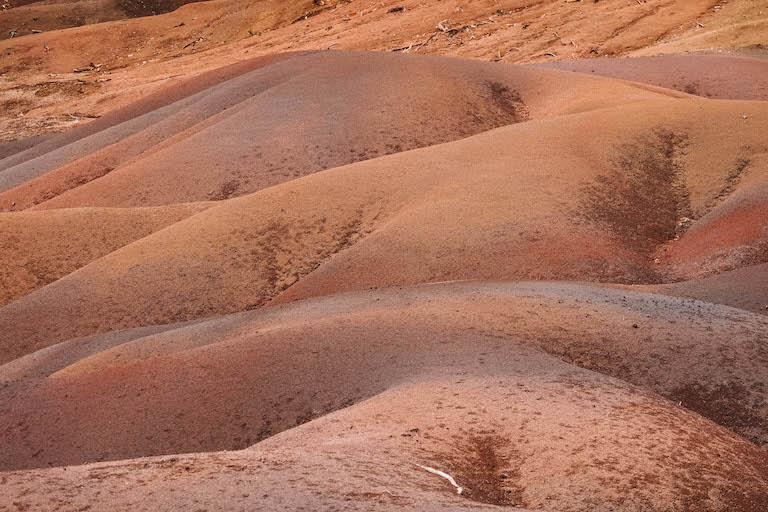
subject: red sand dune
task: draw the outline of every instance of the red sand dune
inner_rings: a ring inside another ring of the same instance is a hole
[[[35,212],[25,212],[16,214],[0,213],[0,238],[3,242],[0,260],[0,306],[7,304],[70,273],[79,268],[121,247],[207,208],[210,204],[200,203],[189,203],[164,207],[123,209],[89,208],[58,210],[49,213]]]
[[[648,57],[592,59],[565,61],[553,63],[537,64],[537,67],[551,68],[592,74],[653,85],[709,98],[748,100],[768,100],[768,91],[763,85],[768,79],[768,60],[761,58],[714,54],[692,55],[665,55]]]
[[[77,488],[66,500],[55,504],[152,511],[169,505],[194,507],[204,503],[216,511],[242,507],[275,510],[315,509],[400,510],[405,507],[423,510],[499,510],[494,505],[545,510],[669,510],[670,505],[683,510],[760,510],[766,493],[766,453],[692,413],[628,386],[525,351],[519,355],[517,369],[498,376],[469,377],[450,373],[401,385],[370,400],[306,424],[240,452],[219,452],[4,474],[4,486],[27,507],[48,506],[45,497],[62,495],[62,490]],[[422,467],[445,471],[464,489],[460,496],[448,481]],[[597,401],[612,411],[610,419],[593,407]],[[37,492],[22,494],[31,478],[37,483]],[[458,424],[471,425],[470,430],[454,428]]]
[[[532,346],[572,363],[620,378],[679,402],[764,447],[768,442],[768,433],[762,420],[768,407],[767,376],[761,371],[767,348],[754,340],[768,325],[763,317],[707,304],[638,293],[595,289],[586,286],[543,284],[504,285],[453,284],[327,298],[186,325],[105,335],[60,344],[5,365],[2,378],[12,384],[3,391],[10,412],[4,415],[6,427],[23,423],[23,430],[7,430],[11,444],[1,463],[5,468],[34,467],[168,453],[241,448],[324,413],[367,398],[402,381],[443,366],[472,368],[486,361],[503,366],[507,347]],[[701,362],[681,372],[687,358]],[[737,324],[741,327],[737,335],[727,335]],[[142,420],[128,418],[142,410]]]
[[[246,194],[313,172],[383,155],[447,142],[517,122],[635,101],[654,95],[627,83],[625,94],[605,98],[604,92],[617,86],[612,82],[583,77],[560,81],[561,73],[419,56],[326,52],[285,58],[147,114],[31,159],[21,153],[4,165],[0,175],[0,188],[7,190],[0,202],[6,209],[20,209],[45,201],[41,208],[88,206],[140,206],[225,198]],[[70,191],[61,182],[79,184],[95,180]],[[218,141],[215,151],[203,142],[211,137]],[[585,88],[591,88],[594,94],[579,94]]]
[[[26,36],[33,34],[123,19],[160,14],[174,10],[186,3],[198,0],[3,0],[3,14],[0,18],[0,40]]]
[[[704,0],[637,2],[604,1],[584,2],[500,0],[450,1],[385,0],[373,3],[367,0],[264,0],[257,2],[219,0],[187,4],[168,14],[28,34],[33,25],[13,23],[21,36],[0,42],[1,72],[11,79],[0,85],[0,142],[64,129],[104,114],[164,87],[166,83],[256,56],[301,50],[374,50],[447,55],[517,63],[558,61],[579,58],[677,52],[735,46],[761,51],[768,14],[758,1],[738,0],[723,3]],[[39,3],[27,7],[41,10],[35,17],[61,24],[60,10],[81,4]],[[21,14],[25,7],[2,12],[6,20]],[[92,62],[99,68],[75,74],[72,69],[86,69]]]
[[[375,287],[459,279],[562,279],[644,284],[695,278],[747,264],[766,262],[766,218],[760,214],[764,198],[760,191],[768,169],[763,155],[768,116],[764,102],[712,101],[632,87],[620,98],[632,98],[630,104],[618,105],[615,97],[581,95],[581,101],[570,100],[565,91],[558,91],[558,102],[535,101],[546,89],[520,86],[518,109],[524,107],[532,118],[549,104],[549,117],[515,124],[453,142],[340,167],[230,200],[116,251],[0,310],[3,361],[66,339],[121,328],[175,322],[255,308],[273,300],[279,302]],[[143,187],[144,180],[136,178],[113,190],[115,195],[130,194],[130,184],[143,189],[141,193],[173,197],[208,176],[219,179],[222,174],[178,166],[195,174],[185,185]],[[758,207],[743,236],[728,239],[718,233],[731,211]],[[69,194],[81,194],[120,173],[116,171],[43,204],[61,201]],[[501,68],[492,64],[476,64],[494,74]],[[48,319],[43,327],[30,320],[41,315]],[[435,58],[409,57],[400,60],[431,61]],[[262,67],[264,72],[293,60]],[[258,168],[248,179],[258,183]],[[102,188],[93,198],[108,197]],[[353,53],[352,62],[364,57]]]
[[[39,13],[51,31],[3,40],[0,89],[0,436],[0,510],[498,510],[499,506],[551,511],[762,511],[768,501],[768,100],[763,87],[768,71],[759,45],[765,15],[745,0],[714,2],[405,2],[217,0],[183,6],[164,15],[129,19],[118,3],[34,2],[3,7],[1,25]],[[67,30],[66,13],[83,8],[102,14]],[[144,3],[142,8],[166,10],[184,3]],[[474,56],[485,62],[413,53]],[[715,48],[706,54],[653,55]],[[577,60],[598,55],[647,57]]]
[[[66,343],[4,367],[11,384],[2,391],[9,409],[2,416],[11,449],[2,460],[4,468],[36,467],[155,454],[240,448],[322,415],[326,417],[267,441],[263,448],[276,456],[328,459],[330,447],[340,460],[369,460],[372,479],[394,470],[389,485],[424,485],[431,480],[413,473],[412,463],[443,468],[468,486],[466,498],[493,503],[573,511],[599,496],[598,510],[608,510],[618,502],[658,511],[679,498],[696,509],[725,510],[722,499],[741,496],[738,506],[760,503],[768,485],[765,464],[768,454],[678,406],[640,389],[653,390],[730,427],[763,445],[768,439],[762,420],[768,405],[762,366],[767,350],[753,336],[768,327],[764,318],[727,308],[643,294],[558,285],[457,284],[351,295],[232,316],[161,332],[88,343],[93,348],[72,365],[71,351],[83,345]],[[582,366],[621,377],[641,387],[634,388],[531,351],[531,346]],[[437,478],[432,483],[448,497],[451,489]],[[612,484],[592,487],[608,471]],[[724,463],[737,472],[723,478]],[[649,478],[654,487],[631,485]],[[668,475],[664,484],[656,480],[659,470]],[[562,479],[560,488],[541,484]],[[332,479],[334,468],[318,469]],[[504,483],[496,473],[515,475]]]
[[[768,282],[768,264],[763,263],[720,273],[715,275],[699,279],[661,285],[639,286],[635,288],[662,294],[683,297],[687,297],[713,303],[722,304],[749,311],[768,315],[768,292],[765,287]]]

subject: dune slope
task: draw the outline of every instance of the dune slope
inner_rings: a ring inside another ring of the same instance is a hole
[[[537,64],[536,67],[551,68],[586,73],[649,84],[709,98],[752,100],[768,100],[768,90],[761,85],[768,79],[768,59],[724,54],[694,54],[692,55],[667,55],[643,57],[600,59],[586,59]]]
[[[579,366],[620,378],[681,404],[763,446],[768,445],[768,377],[762,369],[768,357],[768,340],[760,336],[768,326],[764,317],[700,302],[625,291],[556,284],[467,284],[439,285],[337,296],[195,323],[63,343],[3,366],[0,377],[8,383],[4,389],[4,436],[12,442],[1,462],[4,468],[35,467],[170,453],[244,448],[274,434],[431,373],[447,371],[499,372],[513,364],[521,347],[533,347]]]
[[[423,510],[499,510],[499,506],[552,511],[669,510],[670,504],[685,510],[758,510],[766,496],[765,453],[701,418],[632,388],[523,351],[518,357],[516,367],[503,377],[446,374],[403,385],[370,400],[302,426],[245,451],[190,455],[4,474],[4,488],[18,503],[40,507],[43,494],[56,495],[62,487],[72,489],[66,503],[124,510],[154,510],[170,502],[184,506],[206,505],[215,511],[248,506],[276,510],[337,507],[347,510],[402,510],[403,506]],[[431,468],[448,474],[463,488],[460,495],[446,479],[423,468]],[[41,493],[24,494],[26,477],[38,481]],[[609,418],[593,407],[598,400],[613,411]],[[490,396],[485,389],[491,385],[497,392]],[[658,470],[664,471],[665,479],[658,479]],[[552,435],[555,424],[560,435]],[[457,430],[456,423],[468,426]]]
[[[0,488],[0,510],[495,510],[637,512],[760,512],[768,501],[768,110],[762,7],[751,0],[658,2],[330,0],[260,1],[6,0],[0,27],[20,21],[23,28],[0,43]]]
[[[77,269],[121,247],[201,211],[210,206],[204,203],[192,203],[153,208],[118,209],[90,208],[57,210],[50,212],[40,212],[6,213],[0,214],[0,248],[0,306],[5,305],[72,272]]]
[[[588,77],[577,77],[561,82],[562,73],[443,58],[347,52],[322,52],[284,58],[245,72],[224,82],[139,117],[92,134],[47,153],[24,161],[19,154],[0,174],[1,206],[8,209],[96,206],[151,206],[179,202],[227,199],[326,169],[387,154],[448,142],[499,127],[531,119],[631,102],[655,95],[640,88]],[[619,86],[624,92],[616,97],[603,94]],[[204,141],[217,139],[215,151]],[[593,89],[587,96],[579,92],[585,88]],[[72,161],[73,149],[80,157]]]
[[[65,339],[116,329],[176,322],[256,308],[272,300],[279,302],[366,288],[458,279],[563,279],[644,284],[690,279],[765,261],[767,240],[765,132],[768,128],[768,110],[763,102],[713,101],[634,89],[642,99],[626,105],[617,105],[586,111],[514,124],[454,142],[342,166],[230,200],[114,252],[0,310],[0,329],[4,362]],[[31,320],[41,314],[49,320],[41,327]],[[568,104],[578,111],[584,104]]]
[[[552,510],[668,510],[670,504],[685,510],[753,510],[768,496],[767,453],[686,409],[690,407],[765,445],[766,378],[758,369],[766,362],[768,346],[754,337],[768,326],[765,319],[733,309],[645,294],[560,285],[453,284],[358,294],[306,302],[128,337],[71,363],[71,343],[50,348],[44,359],[24,358],[0,371],[15,370],[14,384],[3,389],[3,434],[11,441],[2,461],[4,469],[58,465],[157,454],[242,448],[270,436],[246,451],[70,468],[63,480],[69,485],[97,478],[69,498],[124,507],[133,499],[149,508],[153,504],[133,494],[150,490],[164,495],[191,486],[222,488],[221,479],[207,480],[215,467],[265,491],[239,491],[229,484],[222,489],[227,503],[270,505],[275,500],[326,507],[341,493],[350,506],[410,504],[420,499],[461,508],[464,501]],[[47,488],[65,474],[53,471],[3,474],[6,490],[20,494],[23,478],[33,475]],[[440,469],[454,476],[466,490],[459,497],[451,485],[414,464]],[[641,387],[635,387],[572,365],[610,372]],[[132,482],[133,491],[116,490],[120,475]],[[682,359],[700,362],[680,373]],[[279,473],[290,486],[269,483]],[[150,467],[156,476],[151,484],[142,477]],[[327,479],[327,485],[312,496],[308,491]],[[542,354],[542,349],[558,356],[571,364]]]

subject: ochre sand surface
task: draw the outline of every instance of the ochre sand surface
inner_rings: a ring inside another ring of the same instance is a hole
[[[768,100],[768,89],[764,86],[768,78],[768,59],[755,57],[724,54],[702,53],[703,54],[666,55],[647,57],[572,60],[552,63],[536,64],[537,67],[560,69],[571,71],[594,74],[649,84],[705,97],[723,99],[747,99]]]
[[[0,310],[0,352],[3,362],[64,340],[121,328],[170,323],[257,308],[263,305],[368,288],[459,279],[522,280],[526,279],[575,280],[630,284],[657,284],[693,279],[768,261],[767,153],[768,109],[765,102],[712,100],[603,78],[433,57],[351,53],[347,61],[364,69],[440,68],[442,75],[460,74],[469,64],[473,83],[485,89],[490,114],[505,106],[518,122],[462,139],[344,165],[269,187],[225,201],[97,259]],[[130,201],[131,207],[198,199],[211,180],[230,180],[229,169],[239,174],[242,187],[256,187],[274,175],[258,165],[265,160],[241,155],[256,146],[269,148],[286,159],[316,157],[329,139],[342,147],[350,136],[362,151],[380,151],[381,138],[315,128],[304,138],[273,137],[279,129],[266,132],[263,147],[257,135],[237,140],[253,116],[239,118],[233,107],[222,121],[206,124],[213,130],[224,124],[241,167],[196,166],[186,160],[189,152],[198,149],[202,160],[227,144],[225,135],[215,136],[217,150],[208,152],[202,141],[181,148],[164,142],[147,150],[147,163],[117,170],[36,205],[35,209]],[[380,114],[383,127],[389,115],[394,123],[418,124],[417,93]],[[254,72],[282,74],[291,63],[329,58],[337,70],[343,53],[283,59]],[[58,173],[55,169],[2,195],[22,205],[23,190]],[[328,71],[336,88],[351,87],[359,76]],[[167,171],[155,171],[153,164],[168,159],[183,159]],[[588,81],[596,95],[567,88]],[[281,144],[307,144],[296,151],[280,152]],[[261,109],[263,117],[283,106],[276,102]],[[399,116],[398,106],[413,107],[413,117]],[[301,172],[314,170],[296,163]]]
[[[495,510],[510,506],[524,510],[670,510],[760,510],[768,490],[765,452],[694,414],[627,385],[526,351],[517,354],[515,369],[505,368],[504,375],[467,376],[465,371],[423,377],[419,382],[402,384],[371,399],[296,428],[240,452],[218,452],[2,474],[4,486],[24,506],[64,510],[72,505],[121,510],[152,510],[205,505],[211,510],[254,508],[274,510],[318,509],[369,510]],[[464,490],[459,496],[447,480],[422,468],[428,467],[450,474]],[[612,412],[609,418],[594,406],[597,401]],[[36,491],[24,493],[34,481]]]
[[[163,13],[174,10],[190,0],[3,0],[3,15],[0,19],[0,39],[9,39],[62,29],[76,27]]]
[[[761,511],[768,502],[768,109],[763,85],[768,74],[759,44],[763,19],[755,2],[544,2],[533,5],[510,2],[259,2],[219,1],[191,4],[164,15],[93,24],[18,37],[0,43],[3,66],[0,177],[0,510],[297,510],[456,510],[514,508],[555,511]],[[731,48],[719,53],[697,43],[729,41],[725,27],[739,27]],[[29,3],[48,17],[54,8],[81,9],[80,2]],[[574,60],[585,56],[638,54],[650,57]],[[462,54],[485,62],[413,53]],[[29,15],[14,3],[14,20]],[[651,56],[692,49],[696,54]]]
[[[758,264],[699,279],[662,285],[640,286],[635,288],[669,295],[694,298],[704,301],[727,305],[749,311],[768,315],[768,297],[766,293],[766,283],[768,283],[768,264]]]
[[[551,510],[616,509],[668,510],[669,505],[698,510],[756,510],[768,492],[767,453],[718,425],[725,425],[761,446],[766,444],[765,344],[757,338],[768,326],[765,318],[735,309],[687,300],[573,285],[457,283],[338,296],[165,329],[58,345],[3,366],[4,433],[11,442],[2,462],[4,469],[70,464],[156,454],[241,448],[270,437],[247,451],[74,468],[39,473],[40,483],[53,488],[75,481],[95,481],[73,494],[75,502],[131,503],[151,489],[167,497],[178,492],[182,503],[200,494],[183,492],[188,484],[219,493],[222,476],[209,480],[215,467],[242,482],[222,490],[227,503],[269,506],[273,501],[328,507],[341,498],[359,507],[396,498],[400,504],[414,505],[420,500],[460,507],[467,500]],[[467,489],[461,497],[444,481],[414,464],[445,470]],[[11,489],[22,490],[29,472],[3,475]],[[283,484],[266,484],[279,476]]]
[[[87,2],[46,1],[20,6],[14,1],[4,0],[11,8],[0,15],[0,39],[8,38],[13,28],[17,37],[0,41],[0,142],[63,130],[106,114],[177,81],[253,57],[292,51],[321,50],[367,50],[444,55],[511,63],[550,62],[577,59],[727,49],[765,54],[768,11],[761,0],[677,0],[580,2],[509,0],[378,0],[260,0],[219,0],[186,4],[177,10],[157,16],[122,19],[139,13],[129,7],[145,6],[145,11],[162,12],[187,2],[183,0],[91,0]]]
[[[49,212],[0,213],[0,238],[3,242],[0,258],[0,305],[5,305],[72,272],[77,269],[119,248],[209,207],[211,203],[188,203],[164,207],[146,208],[82,208],[57,210]]]

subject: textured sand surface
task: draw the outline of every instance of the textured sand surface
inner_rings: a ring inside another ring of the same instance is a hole
[[[526,120],[462,139],[337,167],[231,199],[108,254],[0,310],[0,352],[4,361],[67,339],[116,329],[177,322],[257,308],[263,305],[368,288],[459,279],[560,279],[632,284],[652,284],[689,280],[768,261],[768,211],[766,201],[768,107],[761,101],[717,101],[557,71],[541,72],[472,62],[473,79],[492,94],[500,69],[506,71],[503,104]],[[129,167],[123,179],[120,169],[35,206],[84,206],[81,202],[122,202],[124,196],[153,203],[200,199],[194,186],[210,180],[230,179],[226,172],[182,162],[171,168],[184,173],[177,176],[152,167],[165,151],[169,158],[186,159],[189,150],[207,147],[199,143],[183,149],[160,142],[162,150],[148,149],[148,164]],[[378,70],[436,66],[446,76],[464,71],[465,62],[431,57],[352,54],[348,58],[353,63],[370,59]],[[265,80],[306,59],[339,59],[343,53],[285,59],[257,70]],[[547,73],[567,84],[594,83],[595,96],[556,86],[548,103]],[[241,155],[262,145],[257,137],[244,137],[231,146],[241,162],[263,161]],[[238,171],[245,187],[272,175],[250,164]],[[207,129],[238,123],[222,131],[238,135],[250,124],[231,113]],[[311,138],[295,138],[307,156],[326,143]],[[331,83],[354,84],[362,76],[331,71]],[[317,137],[326,135],[343,147],[345,132],[316,130]],[[359,147],[379,147],[379,137],[358,138]],[[404,122],[397,107],[381,118]],[[601,83],[615,92],[626,86],[624,95],[600,93]],[[278,148],[285,138],[268,139],[263,145]],[[7,202],[13,197],[24,185],[3,194]],[[261,111],[281,110],[279,101]],[[42,326],[32,320],[40,316],[47,318]],[[46,180],[55,170],[29,183]]]
[[[356,53],[326,52],[295,56],[242,75],[180,101],[42,155],[18,155],[2,170],[0,185],[5,191],[43,175],[40,181],[3,196],[3,207],[19,209],[45,201],[43,208],[105,205],[134,206],[209,199],[223,199],[251,192],[317,171],[387,154],[447,142],[525,120],[593,108],[591,95],[583,98],[576,92],[584,87],[607,88],[613,84],[584,77],[559,85],[560,73],[430,57]],[[645,92],[628,85],[622,103],[642,98]],[[59,168],[73,152],[75,146],[84,156]],[[120,141],[102,149],[100,139],[120,137]],[[203,141],[215,138],[218,146],[213,150]],[[78,185],[77,190],[64,189],[62,182]],[[606,98],[600,106],[614,104]]]
[[[506,1],[217,0],[197,3],[159,0],[4,0],[0,10],[0,326],[0,511],[269,510],[484,510],[668,512],[763,512],[768,502],[768,73],[764,36],[767,10],[763,1]]]
[[[70,353],[81,344],[63,344],[5,367],[4,401],[11,409],[2,415],[11,441],[3,462],[4,469],[69,464],[142,455],[240,448],[271,437],[247,451],[112,465],[88,465],[70,474],[40,473],[41,485],[66,485],[68,478],[98,480],[75,495],[79,502],[111,503],[116,478],[128,478],[132,492],[119,492],[116,503],[145,502],[143,486],[162,494],[179,493],[187,504],[186,485],[217,489],[224,484],[207,478],[216,468],[244,480],[221,490],[233,504],[266,506],[289,495],[287,503],[330,507],[341,493],[351,506],[398,497],[399,504],[414,505],[421,499],[460,507],[463,500],[555,510],[626,509],[758,510],[768,491],[767,454],[758,447],[689,411],[688,407],[765,445],[765,366],[767,346],[754,338],[768,326],[764,318],[734,309],[631,292],[596,290],[585,286],[542,284],[465,284],[441,285],[341,296],[213,320],[156,333],[148,332],[91,344],[92,352],[71,365]],[[467,489],[460,497],[446,481],[418,469],[414,464],[442,469]],[[12,490],[22,489],[26,472],[3,475]],[[276,472],[284,483],[268,490]],[[611,373],[635,386],[593,372]]]
[[[700,279],[657,286],[637,287],[658,293],[699,299],[708,302],[723,304],[753,312],[768,315],[768,296],[766,292],[766,283],[768,283],[768,264],[758,264]]]
[[[37,212],[0,213],[0,239],[3,243],[0,254],[0,305],[8,304],[33,291],[57,280],[119,248],[203,210],[212,205],[204,203],[190,203],[164,207],[123,209],[109,208],[84,208],[57,210],[49,213]],[[41,240],[45,241],[44,246],[39,245]]]
[[[185,0],[118,0],[114,6],[103,0],[89,2],[39,2],[2,11],[0,18],[0,38],[9,37],[11,29],[17,29],[17,37],[0,41],[0,74],[8,78],[0,83],[0,142],[64,129],[102,115],[186,78],[255,56],[307,50],[368,50],[445,55],[513,63],[541,62],[696,51],[731,51],[765,56],[768,11],[762,0],[664,0],[642,1],[615,0],[586,1],[464,0],[429,1],[413,0],[261,0],[257,2],[238,0],[219,0],[189,4],[163,15],[131,19],[118,19],[126,15],[120,4],[143,5],[158,12],[183,4]],[[62,10],[86,7],[106,6],[101,19],[117,19],[109,23],[94,23],[98,18],[83,19],[84,26],[53,30],[70,22]],[[11,7],[14,0],[4,0]]]
[[[709,98],[726,99],[768,100],[768,88],[764,85],[768,79],[768,61],[764,58],[716,54],[695,54],[691,55],[669,55],[645,57],[577,60],[540,64],[536,67],[561,69],[571,71],[594,74],[649,84]]]
[[[768,325],[764,317],[700,302],[583,286],[547,284],[487,285],[466,283],[332,297],[176,327],[103,335],[87,341],[66,342],[7,364],[0,376],[9,385],[2,391],[10,410],[3,416],[10,442],[1,464],[5,467],[53,465],[145,455],[241,448],[317,416],[365,399],[397,383],[446,367],[485,370],[484,364],[503,364],[522,346],[531,346],[579,366],[620,378],[679,402],[761,446],[768,445],[766,375],[764,370],[768,347],[760,337]],[[686,367],[690,359],[699,363]]]

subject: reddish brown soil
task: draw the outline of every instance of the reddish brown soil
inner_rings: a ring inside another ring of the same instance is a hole
[[[18,38],[35,34],[69,28],[166,13],[172,11],[185,4],[200,0],[2,0],[2,17],[0,17],[0,40]]]
[[[0,25],[45,26],[43,33],[18,32],[0,48],[0,510],[497,510],[499,506],[548,511],[762,511],[768,501],[768,112],[764,6],[751,0],[660,2],[382,1],[344,0],[183,2],[46,1],[4,4]],[[453,476],[463,493],[437,472]]]
[[[273,435],[262,450],[281,458],[319,450],[324,459],[348,461],[375,481],[390,473],[390,493],[416,477],[426,489],[450,498],[453,489],[407,465],[415,463],[446,470],[468,488],[465,500],[574,511],[587,502],[604,511],[618,505],[664,511],[673,502],[693,510],[744,510],[766,496],[765,452],[685,409],[690,408],[764,445],[768,440],[764,419],[768,401],[764,366],[768,352],[754,337],[768,326],[763,318],[716,306],[629,292],[596,290],[578,285],[441,285],[344,296],[227,317],[155,333],[117,338],[111,336],[78,343],[66,343],[4,367],[4,435],[10,442],[1,464],[7,469],[67,464],[158,454],[243,448]],[[605,372],[682,403],[683,407],[592,372]],[[685,390],[696,387],[718,399],[701,403]],[[365,447],[369,467],[354,461],[358,444]],[[586,371],[542,355],[541,350],[593,371]],[[725,378],[740,395],[717,391]],[[318,471],[331,476],[338,470],[332,465]],[[724,498],[743,494],[742,503]],[[89,486],[80,499],[100,488]],[[637,483],[655,481],[653,489]]]
[[[694,280],[668,284],[637,288],[667,295],[693,298],[708,302],[722,304],[756,313],[768,315],[768,264],[764,263],[723,272],[712,276]]]
[[[764,58],[745,57],[717,54],[669,55],[649,57],[621,58],[598,58],[539,64],[538,66],[592,74],[654,85],[708,98],[750,100],[768,100],[768,90],[764,85],[768,79],[768,61]]]
[[[723,3],[710,0],[635,2],[611,0],[590,3],[553,1],[527,2],[519,0],[441,1],[389,0],[373,3],[367,0],[323,0],[320,6],[312,0],[267,0],[253,3],[240,0],[220,0],[189,4],[165,15],[101,23],[22,36],[0,42],[0,74],[9,79],[0,81],[0,101],[23,101],[13,109],[0,109],[0,141],[60,130],[123,106],[181,76],[194,75],[254,56],[301,50],[371,50],[438,54],[516,63],[558,61],[579,58],[737,47],[737,51],[762,55],[768,13],[758,0],[734,0]],[[38,3],[3,12],[6,20],[31,8],[43,11],[33,16],[59,24],[61,9],[79,5]],[[34,96],[39,85],[53,81],[71,85],[79,80],[88,85],[82,93]],[[99,68],[75,74],[73,69],[86,69],[91,62]],[[20,85],[27,87],[26,92],[16,89]]]
[[[660,264],[653,261],[665,242],[685,244],[687,233],[676,243],[673,239],[678,219],[706,210],[723,186],[718,175],[732,164],[731,146],[742,148],[747,157],[761,150],[768,119],[760,102],[735,104],[678,98],[631,88],[626,97],[648,98],[640,103],[514,124],[459,141],[344,166],[230,200],[113,253],[0,310],[0,326],[5,360],[66,339],[120,328],[173,322],[256,308],[275,298],[278,302],[374,287],[457,279],[573,279],[604,282],[651,283],[680,279],[677,275],[691,270],[689,260],[675,257],[675,246]],[[690,227],[691,237],[708,225],[715,212],[740,204],[736,191]],[[685,182],[696,183],[698,188],[685,188],[679,209],[657,207]],[[704,118],[742,127],[723,136],[701,122]],[[601,105],[598,99],[584,99],[559,107],[567,112]],[[184,188],[167,185],[145,193],[175,194]],[[86,286],[89,291],[75,303],[64,299]],[[627,190],[623,202],[613,202],[609,190]],[[666,132],[642,132],[645,126],[658,126],[663,118]],[[750,179],[763,179],[766,167],[756,166]],[[639,224],[648,240],[628,236]],[[580,145],[562,144],[576,133],[582,134]],[[526,104],[532,116],[544,108],[529,100]],[[49,320],[42,327],[29,321],[40,314]],[[732,111],[750,113],[748,124]],[[704,266],[694,276],[712,273]],[[757,251],[764,238],[752,241]]]
[[[89,208],[58,210],[50,213],[28,212],[17,214],[0,213],[0,263],[0,306],[4,306],[33,291],[55,281],[121,247],[203,210],[211,205],[188,203],[159,208],[113,209],[93,209]],[[41,247],[40,240],[45,240],[45,244]]]

